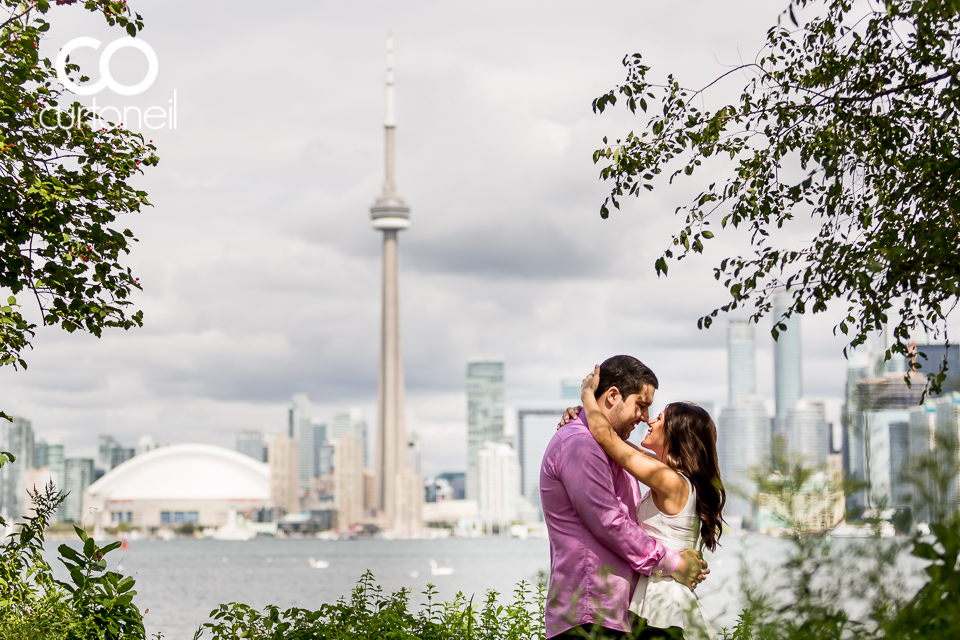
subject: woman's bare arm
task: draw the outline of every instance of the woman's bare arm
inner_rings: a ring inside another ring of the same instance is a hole
[[[599,383],[599,367],[584,380],[581,399],[586,416],[587,425],[594,437],[607,454],[629,473],[644,484],[656,490],[663,498],[682,503],[686,502],[687,485],[677,472],[651,455],[647,454],[631,443],[626,442],[618,436],[601,410],[595,396],[595,392]]]

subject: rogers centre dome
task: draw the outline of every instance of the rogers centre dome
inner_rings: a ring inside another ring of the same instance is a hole
[[[246,455],[223,447],[201,444],[177,444],[158,448],[123,462],[88,487],[83,496],[83,517],[92,512],[95,525],[114,526],[127,521],[133,526],[147,529],[191,523],[203,527],[214,527],[226,524],[230,510],[242,511],[269,506],[271,502],[271,487],[269,466]]]

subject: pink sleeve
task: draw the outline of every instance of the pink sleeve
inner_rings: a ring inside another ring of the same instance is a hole
[[[615,493],[608,459],[589,434],[568,438],[564,443],[564,451],[558,467],[559,476],[575,509],[583,523],[602,544],[626,560],[637,572],[648,576],[661,569],[670,568],[669,574],[673,572],[679,562],[679,555],[665,547],[645,532],[623,513]]]

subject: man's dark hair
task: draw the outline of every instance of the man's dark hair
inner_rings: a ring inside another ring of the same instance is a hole
[[[658,379],[652,370],[634,357],[625,355],[618,355],[605,360],[600,366],[600,376],[599,385],[595,395],[598,400],[610,387],[616,387],[623,398],[640,393],[644,385],[651,385],[654,389],[658,389],[659,385]]]

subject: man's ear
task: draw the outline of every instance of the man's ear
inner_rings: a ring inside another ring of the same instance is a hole
[[[608,406],[611,407],[617,404],[617,402],[621,399],[621,395],[619,390],[616,386],[611,386],[606,392],[605,390],[603,397]]]

